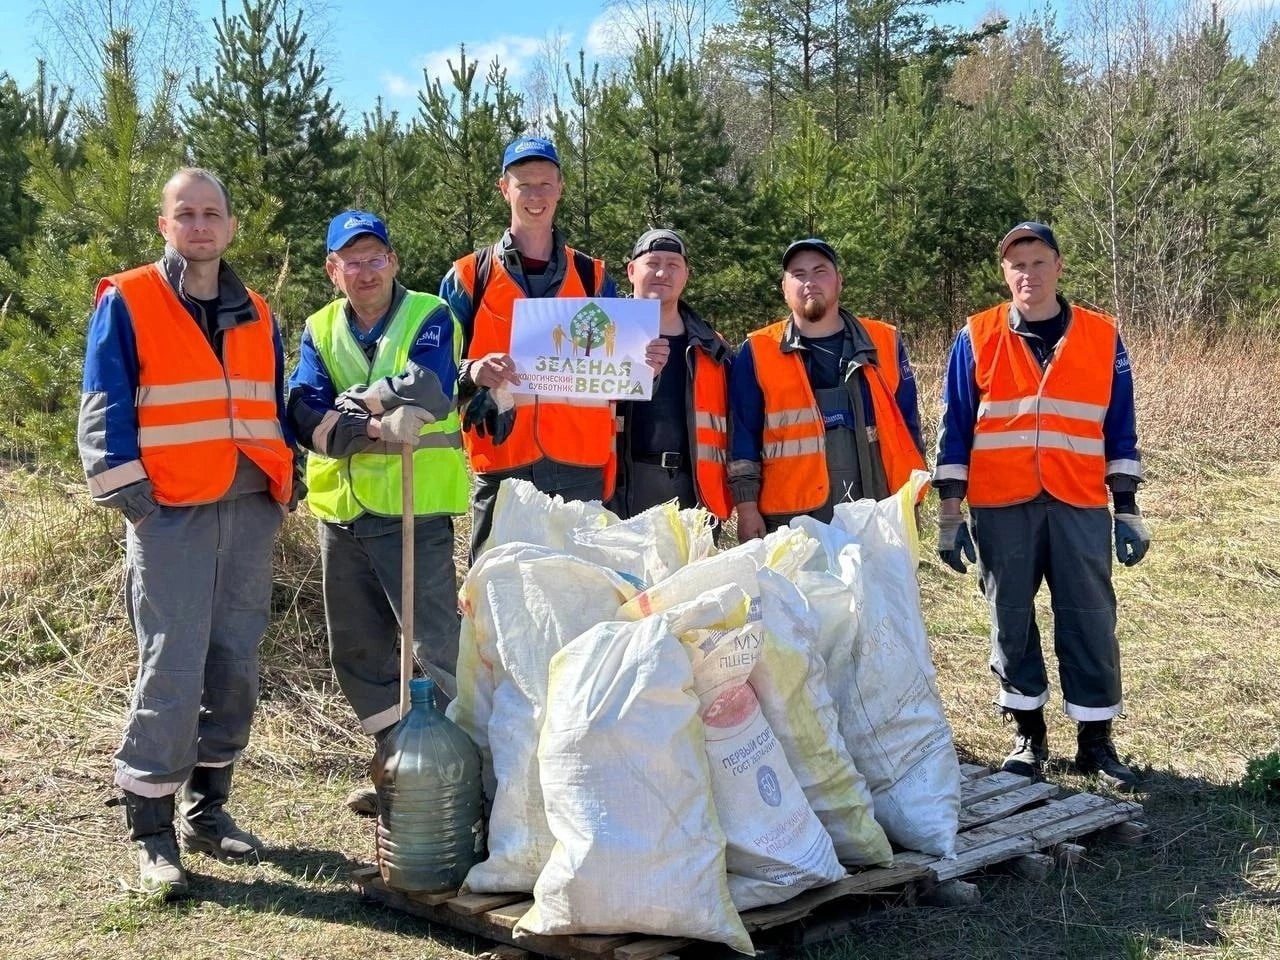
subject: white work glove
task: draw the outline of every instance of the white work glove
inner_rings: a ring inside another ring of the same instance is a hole
[[[380,422],[380,439],[387,443],[416,444],[423,427],[435,421],[435,417],[428,411],[422,407],[406,404],[394,408],[382,416]]]

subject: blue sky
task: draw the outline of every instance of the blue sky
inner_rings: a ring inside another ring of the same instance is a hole
[[[611,28],[616,29],[620,17],[602,0],[557,0],[538,3],[491,0],[484,4],[382,0],[369,3],[331,0],[326,4],[309,5],[316,20],[311,33],[327,56],[326,75],[353,121],[381,95],[388,107],[414,113],[424,67],[434,75],[446,76],[445,59],[457,59],[458,45],[465,42],[469,57],[477,57],[485,65],[497,53],[515,84],[521,86],[551,41],[561,40],[565,58],[575,59],[580,46],[593,58],[605,54]],[[99,6],[83,0],[5,0],[0,5],[0,71],[9,72],[23,87],[31,82],[43,38],[39,11],[71,3]],[[965,0],[949,6],[948,21],[970,25],[991,9],[1019,10],[1031,0]],[[199,21],[207,26],[220,12],[220,0],[189,0]],[[145,0],[133,0],[133,9],[152,6]],[[231,11],[240,9],[239,0],[227,0]]]
[[[459,43],[465,43],[469,57],[478,56],[485,64],[497,53],[514,81],[519,81],[548,38],[564,35],[572,52],[585,44],[589,54],[599,49],[601,25],[608,23],[601,0],[559,0],[553,3],[491,3],[483,4],[383,0],[367,3],[332,0],[310,14],[318,18],[311,33],[327,55],[326,75],[351,115],[371,108],[378,94],[390,105],[408,111],[414,107],[424,68],[446,76],[445,58],[457,59]],[[24,86],[34,78],[36,61],[43,39],[41,10],[53,4],[36,0],[6,0],[0,4],[0,68]],[[189,0],[200,22],[207,25],[220,14],[220,0]],[[227,0],[230,12],[240,9],[239,0]],[[483,17],[475,15],[481,9],[489,14]]]
[[[446,59],[457,59],[459,44],[465,42],[468,54],[486,66],[496,53],[516,88],[524,88],[540,60],[558,47],[554,62],[575,61],[579,47],[593,60],[605,58],[625,19],[618,10],[642,5],[645,0],[623,0],[620,8],[604,0],[489,1],[483,4],[412,0],[285,0],[310,12],[310,36],[325,56],[327,76],[353,125],[381,96],[386,106],[406,116],[415,112],[424,68],[433,76],[447,77]],[[34,79],[36,59],[50,39],[39,11],[105,8],[99,0],[0,0],[0,72],[8,72],[24,87]],[[1125,6],[1124,0],[955,0],[938,8],[937,15],[948,24],[969,28],[998,11],[1012,18],[1029,11],[1080,9],[1090,3],[1119,10]],[[1232,16],[1237,41],[1255,41],[1275,18],[1278,0],[1220,0],[1219,7]],[[220,0],[187,0],[212,43],[212,20],[219,15]],[[1176,14],[1207,7],[1209,0],[1150,0],[1148,9]],[[113,0],[114,8],[140,10],[163,6],[170,0]],[[704,0],[710,8],[727,9],[730,0]],[[665,10],[670,0],[648,0],[653,9]],[[241,0],[226,0],[229,10],[239,10]],[[1068,19],[1059,14],[1058,27],[1070,29]],[[207,68],[211,63],[209,56],[195,56]],[[563,84],[563,70],[556,70],[555,77]],[[695,6],[695,0],[683,0],[686,7]]]

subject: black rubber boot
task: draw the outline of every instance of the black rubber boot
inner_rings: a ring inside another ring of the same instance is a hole
[[[229,797],[233,773],[233,765],[221,767],[195,767],[179,792],[177,827],[185,849],[192,852],[204,852],[226,861],[238,862],[257,859],[262,848],[262,842],[250,833],[239,828],[224,806]]]
[[[1132,770],[1119,760],[1112,738],[1110,720],[1097,721],[1083,721],[1078,724],[1078,750],[1075,760],[1076,768],[1083,774],[1097,774],[1102,782],[1118,792],[1131,792],[1138,788],[1138,779]]]
[[[181,899],[189,895],[188,877],[182,865],[174,828],[174,796],[146,797],[125,791],[117,802],[123,809],[129,836],[138,849],[139,885],[146,895],[162,895],[167,900]]]
[[[1003,771],[1035,779],[1042,778],[1045,764],[1049,757],[1047,742],[1047,729],[1042,707],[1027,711],[1009,709],[1005,711],[1006,718],[1012,717],[1016,725],[1014,749],[1004,760],[1001,767]]]

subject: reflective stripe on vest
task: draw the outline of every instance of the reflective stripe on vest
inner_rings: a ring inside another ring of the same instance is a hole
[[[1082,507],[1101,507],[1107,505],[1104,421],[1110,400],[1117,336],[1114,322],[1109,316],[1072,306],[1070,320],[1048,366],[1042,369],[1025,340],[1011,329],[1008,303],[969,318],[968,328],[975,359],[975,379],[981,395],[970,460],[967,497],[973,506],[1002,506],[1028,501],[1044,491],[1063,502]]]
[[[139,367],[139,381],[135,396],[141,462],[159,504],[188,505],[218,501],[231,486],[241,452],[266,474],[273,499],[286,504],[292,493],[292,452],[284,442],[276,401],[274,337],[269,308],[258,294],[248,291],[256,317],[227,329],[223,334],[221,362],[157,264],[152,264],[103,279],[98,286],[97,300],[114,287],[127,306],[135,338]]]
[[[912,436],[897,402],[896,394],[901,381],[901,372],[898,365],[898,340],[896,328],[887,322],[860,316],[859,321],[870,337],[877,350],[877,366],[864,369],[869,383],[876,423],[868,426],[868,439],[878,443],[889,492],[893,494],[909,482],[913,471],[926,469],[925,461]],[[918,493],[917,503],[928,493],[928,487],[926,483]]]
[[[716,362],[702,350],[694,347],[692,351],[692,387],[690,400],[693,413],[691,450],[694,458],[693,478],[698,501],[719,519],[724,520],[730,515],[733,503],[728,485],[727,463],[728,457],[728,390],[725,366]]]
[[[784,319],[747,337],[764,397],[765,421],[762,436],[762,474],[758,508],[763,514],[776,515],[804,513],[822,507],[828,499],[829,485],[825,453],[825,426],[798,350],[784,353],[780,344],[787,324]],[[858,317],[877,350],[877,365],[863,367],[874,410],[876,434],[867,439],[878,439],[884,470],[891,491],[895,491],[908,481],[912,470],[925,467],[894,396],[901,377],[897,365],[897,341],[895,327],[872,318]]]
[[[546,457],[565,464],[605,468],[606,499],[614,487],[615,452],[614,403],[603,400],[574,400],[517,395],[517,402],[521,407],[510,435],[501,446],[468,430],[463,439],[473,470],[480,473],[515,469]],[[515,301],[526,296],[518,281],[509,274],[500,256],[493,256],[489,283],[483,292],[483,303],[473,304],[472,336],[467,350],[467,359],[476,359],[493,352],[508,353]],[[566,267],[556,298],[583,298],[587,294],[573,265],[573,249],[566,246],[561,253]],[[454,263],[457,278],[468,292],[474,289],[476,256],[473,252]],[[597,290],[603,285],[604,266],[601,260],[593,260]]]
[[[434,295],[409,291],[378,342],[371,362],[353,335],[344,312],[345,299],[333,301],[305,321],[318,354],[338,392],[403,373],[423,322],[445,303]],[[336,460],[310,451],[307,463],[308,502],[311,512],[322,520],[345,523],[365,513],[386,516],[402,515],[400,445],[380,443],[363,452]],[[459,413],[454,408],[445,419],[426,425],[413,452],[414,515],[463,514],[467,504],[468,481],[462,449]],[[453,316],[453,362],[460,360],[462,331]],[[453,385],[444,384],[447,394]]]

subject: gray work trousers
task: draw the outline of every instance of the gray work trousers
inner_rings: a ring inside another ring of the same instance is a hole
[[[602,501],[604,497],[604,468],[563,464],[546,457],[532,463],[512,470],[476,474],[471,497],[471,537],[470,558],[473,563],[491,533],[496,497],[502,480],[512,478],[528,480],[540,491],[548,495],[559,495],[566,501]]]
[[[364,516],[345,524],[319,522],[323,589],[330,658],[340,689],[354,710],[364,731],[372,735],[399,721],[400,674],[400,625],[402,572],[401,523],[395,518]],[[414,656],[420,669],[435,680],[438,690],[436,701],[441,710],[455,695],[459,626],[452,518],[447,516],[418,517],[415,524],[414,582]]]
[[[223,766],[235,761],[247,743],[258,694],[259,643],[269,623],[274,539],[283,517],[282,508],[265,493],[252,493],[234,499],[190,507],[158,507],[137,526],[126,524],[126,604],[139,647],[139,667],[131,706],[115,761],[115,783],[129,792],[156,798],[174,793],[196,765]]]
[[[1078,721],[1107,720],[1120,714],[1123,708],[1119,648],[1116,636],[1116,602],[1111,580],[1111,518],[1107,508],[1078,508],[1044,496],[1032,502],[1000,508],[970,508],[981,588],[989,606],[992,622],[991,668],[1001,684],[996,704],[1007,709],[1029,710],[1041,707],[1048,700],[1048,679],[1033,602],[1042,582],[1048,581],[1053,615],[1054,645],[1066,715]]]

